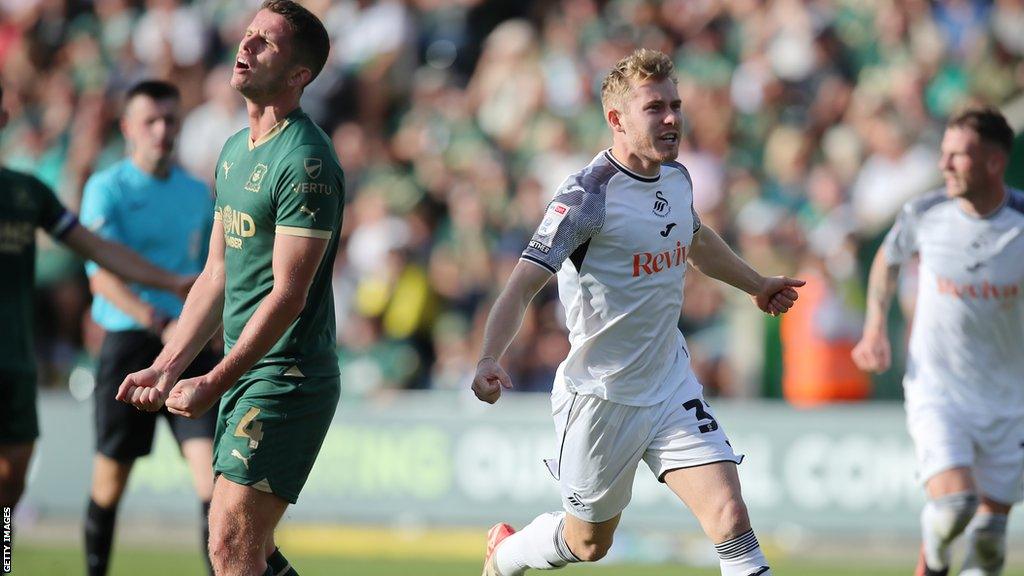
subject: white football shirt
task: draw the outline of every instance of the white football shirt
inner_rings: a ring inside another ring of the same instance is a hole
[[[701,222],[693,209],[692,183],[686,169],[676,161],[663,165],[657,177],[645,177],[632,172],[605,150],[585,168],[564,180],[521,258],[557,274],[560,299],[565,309],[571,349],[557,370],[555,386],[631,406],[650,406],[664,400],[684,383],[689,370],[689,354],[678,325],[682,304],[687,251]]]
[[[1024,192],[1008,188],[1005,205],[986,218],[973,217],[962,210],[957,202],[940,190],[905,204],[883,246],[889,264],[903,263],[917,253],[920,257],[919,284],[909,348],[908,366],[904,382],[906,399],[910,407],[939,404],[954,407],[958,412],[979,418],[1024,416],[1024,208]]]

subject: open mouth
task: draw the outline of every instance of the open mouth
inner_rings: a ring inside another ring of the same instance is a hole
[[[234,71],[245,71],[250,69],[250,66],[244,61],[241,58],[237,58],[234,67]]]
[[[677,143],[679,139],[678,133],[670,133],[664,134],[658,139],[664,142],[671,143]]]

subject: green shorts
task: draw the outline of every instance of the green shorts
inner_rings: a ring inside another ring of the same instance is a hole
[[[301,377],[246,374],[223,397],[220,404],[215,436],[214,471],[233,482],[274,494],[294,504],[309,475],[335,413],[340,394],[340,376],[318,377]]]
[[[0,444],[19,444],[35,442],[39,435],[38,417],[36,401],[37,391],[36,374],[28,372],[0,370]]]

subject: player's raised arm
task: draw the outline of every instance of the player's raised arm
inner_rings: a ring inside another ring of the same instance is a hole
[[[855,364],[864,371],[881,373],[887,371],[891,364],[891,347],[888,337],[886,320],[891,303],[897,289],[900,264],[888,262],[884,247],[879,249],[873,260],[869,275],[865,323],[862,338],[851,352]]]
[[[707,226],[701,226],[695,233],[687,258],[689,263],[708,276],[737,288],[747,293],[762,311],[774,315],[785,313],[793,306],[799,295],[795,288],[805,285],[804,281],[781,276],[771,277],[763,277],[734,252],[716,232]]]
[[[195,278],[173,274],[152,264],[133,251],[120,244],[105,239],[80,226],[76,226],[62,238],[63,242],[84,258],[91,260],[121,277],[129,281],[173,292],[182,297],[187,294]]]
[[[192,362],[220,326],[223,308],[225,275],[223,228],[220,221],[215,221],[212,228],[207,259],[203,270],[197,278],[185,301],[183,309],[170,340],[166,344],[152,366],[129,375],[121,385],[116,396],[118,400],[130,403],[141,409],[153,411],[161,408],[169,392],[179,377]]]
[[[521,326],[528,305],[552,275],[548,269],[524,260],[520,260],[511,274],[508,282],[497,298],[487,318],[482,349],[472,387],[478,399],[490,403],[496,402],[500,396],[502,388],[511,389],[512,383],[506,371],[497,362],[511,343]]]

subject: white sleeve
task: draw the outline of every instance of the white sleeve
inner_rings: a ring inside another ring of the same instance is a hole
[[[912,206],[909,202],[902,209],[898,215],[895,223],[886,236],[882,245],[888,264],[902,264],[914,256],[918,252],[917,237],[917,218]]]
[[[550,203],[545,211],[544,217],[523,253],[522,258],[530,261],[556,273],[564,261],[572,255],[574,251],[590,239],[603,226],[604,216],[604,198],[602,194],[589,192],[575,183],[563,186]]]

